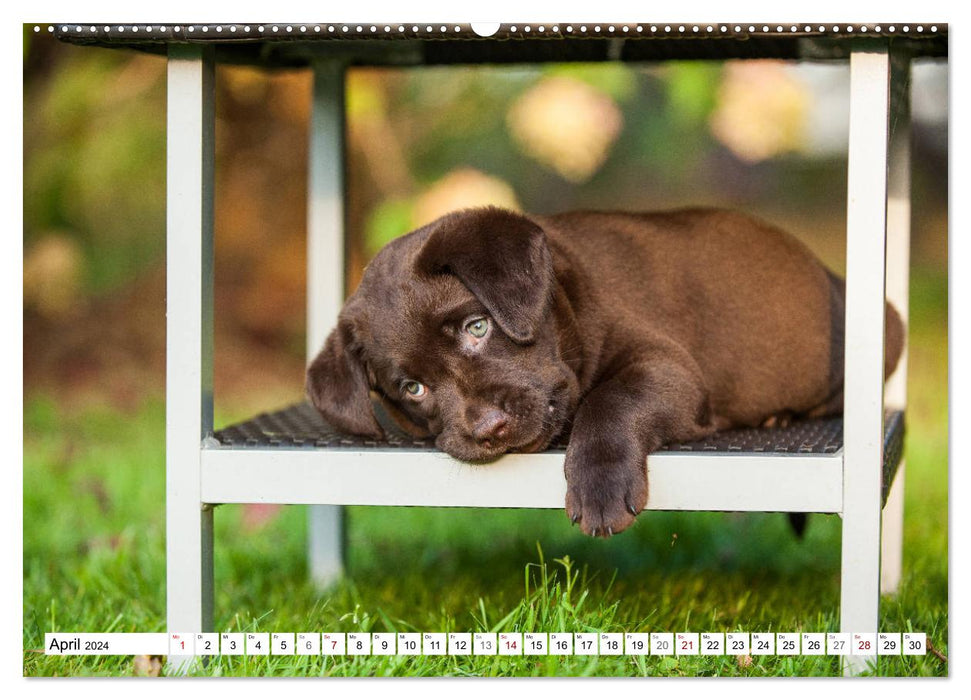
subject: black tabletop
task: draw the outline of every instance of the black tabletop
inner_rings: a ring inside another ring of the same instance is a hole
[[[774,23],[653,23],[539,22],[495,25],[391,22],[387,23],[321,22],[310,23],[138,24],[75,23],[40,26],[38,31],[52,33],[59,39],[73,44],[121,48],[166,53],[170,44],[208,44],[215,47],[217,61],[270,66],[303,66],[319,58],[337,58],[356,65],[416,65],[476,63],[524,63],[622,60],[627,61],[655,61],[673,59],[779,58],[784,59],[839,59],[865,45],[889,44],[914,56],[946,57],[948,52],[948,24],[925,22],[878,22],[862,24]]]

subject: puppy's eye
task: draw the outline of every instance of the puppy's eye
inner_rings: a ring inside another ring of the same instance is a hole
[[[469,334],[476,338],[481,338],[485,336],[489,329],[490,323],[488,318],[483,317],[483,318],[476,319],[466,324],[465,329]]]
[[[427,392],[427,387],[419,382],[410,380],[403,383],[403,388],[410,396],[417,398],[424,396]]]

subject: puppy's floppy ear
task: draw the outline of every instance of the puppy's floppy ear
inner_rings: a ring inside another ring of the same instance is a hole
[[[352,323],[342,317],[337,327],[329,336],[323,348],[308,368],[306,383],[307,394],[313,404],[327,422],[342,431],[381,439],[385,435],[373,414],[369,393],[369,387],[359,345],[355,342]]]
[[[416,261],[416,269],[427,274],[452,273],[479,299],[505,333],[516,343],[527,344],[533,342],[537,328],[547,309],[552,293],[553,271],[552,259],[543,229],[525,216],[490,207],[461,211],[447,216],[430,225],[431,231]]]

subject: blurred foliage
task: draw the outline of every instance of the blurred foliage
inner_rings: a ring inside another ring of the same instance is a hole
[[[511,134],[521,150],[533,159],[551,169],[565,179],[577,183],[586,182],[599,170],[623,125],[623,119],[617,105],[606,95],[585,83],[565,76],[543,79],[519,97],[508,113],[507,121]]]
[[[784,62],[701,62],[573,64],[350,69],[347,78],[347,288],[353,289],[366,262],[384,243],[454,208],[489,203],[543,214],[579,208],[654,209],[688,205],[731,206],[759,215],[792,231],[837,271],[842,271],[845,218],[845,154],[817,157],[805,150],[804,119],[812,105],[808,89]],[[146,386],[160,387],[164,334],[145,329],[164,319],[165,58],[132,52],[76,47],[24,32],[24,279],[26,386],[56,375],[56,383],[90,383],[122,366],[144,367]],[[304,350],[306,178],[312,79],[308,70],[271,71],[220,64],[217,71],[216,120],[216,394],[268,382],[265,366],[286,367],[280,377],[299,393]],[[914,260],[941,267],[946,259],[947,153],[919,127],[914,140]],[[99,350],[98,338],[112,338],[113,348]],[[115,346],[131,338],[127,351]]]
[[[664,71],[665,83],[672,120],[683,128],[696,129],[703,126],[705,120],[716,105],[716,93],[713,87],[719,84],[722,65],[699,62],[672,62]]]
[[[72,241],[77,248],[69,268],[58,267],[56,273],[81,280],[85,292],[99,292],[131,281],[146,266],[157,262],[164,252],[165,65],[160,59],[108,51],[52,51],[56,66],[40,65],[35,70],[44,74],[37,81],[27,72],[24,83],[24,229],[25,255],[44,254],[51,246],[36,246],[47,237]],[[37,47],[54,40],[39,38],[30,45]],[[33,300],[33,287],[24,290],[29,304]]]
[[[576,64],[550,64],[536,69],[543,78],[556,77],[565,77],[588,84],[621,104],[628,102],[637,92],[638,84],[636,71],[632,70],[629,66],[621,63],[578,63]]]
[[[785,152],[799,150],[805,142],[805,126],[809,97],[803,86],[775,62],[734,63],[728,67],[726,77],[719,87],[716,109],[712,116],[711,127],[715,136],[737,156],[748,163],[760,162]]]

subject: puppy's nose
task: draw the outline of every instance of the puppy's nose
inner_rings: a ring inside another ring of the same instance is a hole
[[[502,411],[497,409],[493,409],[485,413],[484,415],[473,428],[473,436],[475,440],[481,443],[487,443],[494,439],[501,439],[507,433],[508,415]]]

